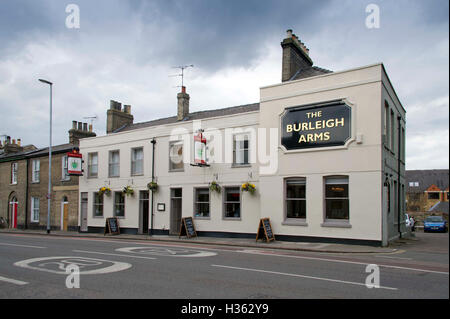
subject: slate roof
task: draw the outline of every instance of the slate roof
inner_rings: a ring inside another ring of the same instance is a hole
[[[437,169],[435,170],[406,170],[406,182],[407,192],[421,193],[427,190],[430,186],[434,184],[442,190],[444,190],[449,187],[449,169]],[[409,186],[409,182],[419,182],[419,187],[412,186],[414,187]]]
[[[18,159],[35,157],[48,156],[49,149],[47,146],[46,148],[42,148],[33,150],[25,150],[21,152],[14,153],[10,153],[6,154],[7,153],[0,154],[0,162],[14,161],[14,160]],[[76,145],[68,143],[69,144],[64,144],[52,146],[52,154],[54,154],[71,151],[73,147],[77,147]]]
[[[182,121],[188,121],[204,119],[221,116],[225,116],[250,112],[259,110],[259,103],[253,103],[255,104],[250,104],[219,109],[212,110],[200,111],[187,114],[189,115]],[[154,120],[145,122],[131,124],[117,129],[112,133],[129,131],[137,129],[150,127],[154,126],[165,125],[179,122],[183,122],[177,120],[177,116],[170,117]]]
[[[315,76],[331,73],[333,73],[332,71],[322,68],[315,66],[311,66],[303,69],[299,69],[292,77],[289,81],[302,79]]]

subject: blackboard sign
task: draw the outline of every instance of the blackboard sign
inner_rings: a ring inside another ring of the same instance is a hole
[[[107,218],[106,221],[104,234],[106,235],[107,234],[116,235],[120,234],[120,230],[118,220],[117,218]]]
[[[281,118],[281,133],[282,131],[281,144],[288,150],[305,149],[319,147],[340,146],[344,145],[351,137],[351,108],[342,101],[333,101],[335,102],[323,103],[314,105],[302,106],[287,108]]]
[[[182,218],[181,225],[180,233],[179,237],[183,236],[187,236],[188,238],[197,236],[195,228],[192,217],[184,217],[186,218]]]
[[[257,234],[256,238],[256,242],[259,239],[266,239],[267,242],[273,241],[275,240],[275,236],[274,236],[269,218],[264,218],[260,220]]]

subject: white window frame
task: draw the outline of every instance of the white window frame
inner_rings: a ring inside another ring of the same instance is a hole
[[[121,219],[125,218],[125,201],[126,201],[125,197],[126,197],[122,192],[118,191],[119,192],[114,192],[113,214],[113,217],[117,217],[117,218]],[[117,209],[119,205],[123,207],[123,216],[119,215],[117,215]],[[116,201],[117,195],[121,196],[122,199],[123,197],[123,203],[118,204],[117,199]]]
[[[120,150],[113,150],[109,152],[108,172],[108,176],[111,177],[120,177]],[[118,157],[118,162],[112,162],[113,156],[114,153],[118,153],[117,159]],[[117,168],[117,175],[113,175],[112,173],[113,169]]]
[[[18,166],[18,163],[16,162],[11,164],[11,184],[16,185],[17,183]]]
[[[40,202],[38,197],[31,197],[31,222],[35,223],[39,223],[40,206]],[[36,204],[37,202],[37,206]]]
[[[32,182],[35,183],[39,183],[40,181],[40,160],[38,159],[34,159],[32,162]]]
[[[70,179],[70,175],[68,173],[68,156],[66,155],[61,158],[62,159],[62,163],[61,180],[64,181],[69,181]]]
[[[132,148],[131,153],[131,176],[136,176],[143,175],[144,173],[144,148],[142,147],[135,147],[137,148]],[[141,158],[136,158],[137,151],[141,151]],[[137,163],[138,165],[140,161],[140,166],[141,170],[139,171],[137,171]]]
[[[194,218],[199,219],[209,219],[211,214],[211,195],[210,191],[208,187],[197,187],[195,188],[194,189]],[[208,204],[208,213],[206,216],[198,215],[198,204]],[[198,199],[198,195],[200,191],[204,191],[208,192],[208,200],[207,202],[199,201]]]
[[[249,134],[242,133],[244,134],[237,134],[233,135],[233,162],[232,166],[235,167],[245,166],[249,166],[251,162],[250,155],[250,139]],[[247,148],[243,147],[241,148],[237,146],[241,143],[236,143],[238,142],[243,142],[245,145],[245,141],[247,141]],[[247,152],[247,163],[245,160],[245,155]]]
[[[88,178],[97,178],[98,176],[98,152],[94,152],[96,153],[89,153],[88,156]],[[96,167],[96,172],[94,175],[92,168],[95,167]],[[93,158],[95,157],[96,159],[96,163],[93,163]]]
[[[179,140],[181,141],[173,141],[169,142],[169,172],[180,172],[184,171],[184,145],[183,141]],[[177,145],[181,145],[182,154],[181,155],[181,163],[176,163],[172,161],[172,147],[176,146]],[[175,167],[175,165],[178,165],[182,167]]]

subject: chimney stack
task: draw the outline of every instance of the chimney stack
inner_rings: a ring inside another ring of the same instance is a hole
[[[289,81],[300,70],[306,69],[312,66],[313,62],[309,56],[309,50],[302,41],[301,42],[295,34],[293,34],[290,28],[287,32],[286,37],[281,44],[283,50],[282,61],[282,82]]]
[[[78,122],[76,121],[72,121],[72,127],[73,128],[68,131],[69,135],[69,142],[70,144],[79,145],[79,140],[82,138],[91,137],[95,137],[96,135],[92,130],[92,125],[90,125],[90,131],[88,131],[87,126],[88,128],[87,123]]]
[[[107,122],[106,129],[108,134],[113,132],[119,128],[132,124],[133,124],[134,118],[131,112],[131,105],[124,105],[123,110],[122,109],[122,104],[116,101],[112,100],[110,102],[110,108],[107,112]]]
[[[184,120],[189,114],[189,102],[190,98],[189,94],[186,93],[186,87],[182,86],[182,90],[181,92],[177,94],[178,103],[177,114],[177,120],[180,121]]]

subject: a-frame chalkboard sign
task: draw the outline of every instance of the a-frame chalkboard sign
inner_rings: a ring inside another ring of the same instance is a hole
[[[275,236],[274,236],[269,218],[262,218],[264,219],[260,219],[258,230],[256,238],[256,242],[259,239],[264,239],[267,241],[265,242],[275,241]]]
[[[116,235],[120,234],[120,231],[118,219],[114,217],[115,218],[107,218],[106,221],[105,226],[104,235],[108,234],[112,235]]]
[[[188,237],[186,238],[197,237],[197,235],[193,221],[192,217],[186,217],[181,219],[181,227],[179,237],[186,236]]]

